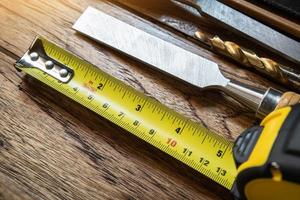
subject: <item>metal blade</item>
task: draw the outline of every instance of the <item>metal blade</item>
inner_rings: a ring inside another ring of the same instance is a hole
[[[273,29],[238,11],[216,0],[175,0],[177,1],[195,7],[200,12],[205,14],[243,34],[245,36],[255,42],[257,42],[275,53],[277,53],[290,60],[297,63],[300,63],[300,42],[289,37]]]
[[[134,58],[160,70],[201,88],[209,86],[226,86],[229,80],[222,75],[217,64],[198,55],[192,53],[177,46],[152,35],[123,22],[96,9],[89,6],[77,21],[73,27],[74,29],[91,38],[104,44],[120,51]]]

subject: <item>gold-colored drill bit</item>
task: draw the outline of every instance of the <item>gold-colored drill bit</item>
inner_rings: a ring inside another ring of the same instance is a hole
[[[300,63],[300,46],[299,42],[286,36],[271,28],[253,19],[217,0],[174,0],[176,1],[193,7],[204,17],[208,19],[212,19],[216,22],[222,24],[243,36],[256,43],[261,45],[275,53],[294,63]],[[288,67],[273,60],[273,59],[261,57],[252,51],[244,48],[232,41],[224,41],[217,36],[211,37],[201,32],[197,31],[194,36],[205,44],[210,46],[215,52],[220,53],[238,62],[244,66],[255,68],[255,69],[271,78],[275,81],[279,82],[286,86],[289,86],[295,90],[300,91],[300,71],[295,70],[294,68]],[[247,24],[247,28],[246,28],[240,24]]]
[[[209,45],[213,50],[224,55],[231,58],[245,66],[254,68],[260,72],[268,76],[285,85],[288,85],[295,89],[299,90],[300,84],[300,73],[290,68],[280,64],[275,61],[271,59],[258,56],[258,55],[250,50],[246,49],[235,43],[230,41],[223,41],[219,36],[210,37],[202,32],[198,31],[195,33],[195,37],[202,42]]]

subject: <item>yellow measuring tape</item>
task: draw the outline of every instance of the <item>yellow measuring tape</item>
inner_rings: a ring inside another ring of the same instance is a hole
[[[232,153],[232,143],[194,122],[173,111],[155,100],[146,96],[87,62],[62,49],[54,44],[42,38],[37,38],[30,49],[26,53],[16,64],[16,68],[21,70],[41,81],[63,94],[114,123],[119,126],[156,147],[161,150],[193,168],[227,188],[231,189],[237,173]],[[63,77],[67,77],[65,68],[69,70],[71,75],[69,80],[65,82],[58,80],[53,73],[57,72]],[[44,60],[42,53],[38,52],[44,52],[48,57]],[[37,44],[41,44],[38,48],[37,50]]]

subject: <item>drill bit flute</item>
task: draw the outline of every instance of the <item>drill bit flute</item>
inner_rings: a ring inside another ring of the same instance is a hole
[[[300,73],[295,70],[280,64],[273,60],[268,58],[260,57],[255,53],[250,50],[244,48],[233,42],[229,41],[225,41],[220,38],[221,37],[215,36],[211,38],[205,34],[199,31],[198,30],[195,34],[196,39],[208,45],[213,50],[218,53],[220,53],[234,60],[247,67],[251,67],[264,74],[270,77],[274,80],[283,84],[283,85],[287,85],[291,86],[294,90],[299,90],[300,86]]]

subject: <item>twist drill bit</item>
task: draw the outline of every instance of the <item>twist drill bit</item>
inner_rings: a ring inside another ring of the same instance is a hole
[[[230,41],[225,41],[220,38],[221,37],[215,36],[211,38],[202,32],[198,31],[195,33],[195,37],[200,41],[204,43],[209,45],[213,50],[226,56],[231,58],[245,66],[254,68],[260,72],[264,74],[285,85],[288,85],[295,89],[299,90],[300,84],[300,73],[290,68],[280,64],[275,61],[271,59],[258,56],[258,55],[250,50],[246,49],[235,43]]]
[[[211,19],[225,27],[230,28],[230,30],[241,35],[245,38],[259,44],[270,51],[275,53],[285,58],[286,59],[298,64],[300,63],[300,42],[283,34],[272,28],[230,7],[223,3],[218,0],[175,0],[177,1],[190,6],[194,7],[200,14],[202,16],[206,18]]]

